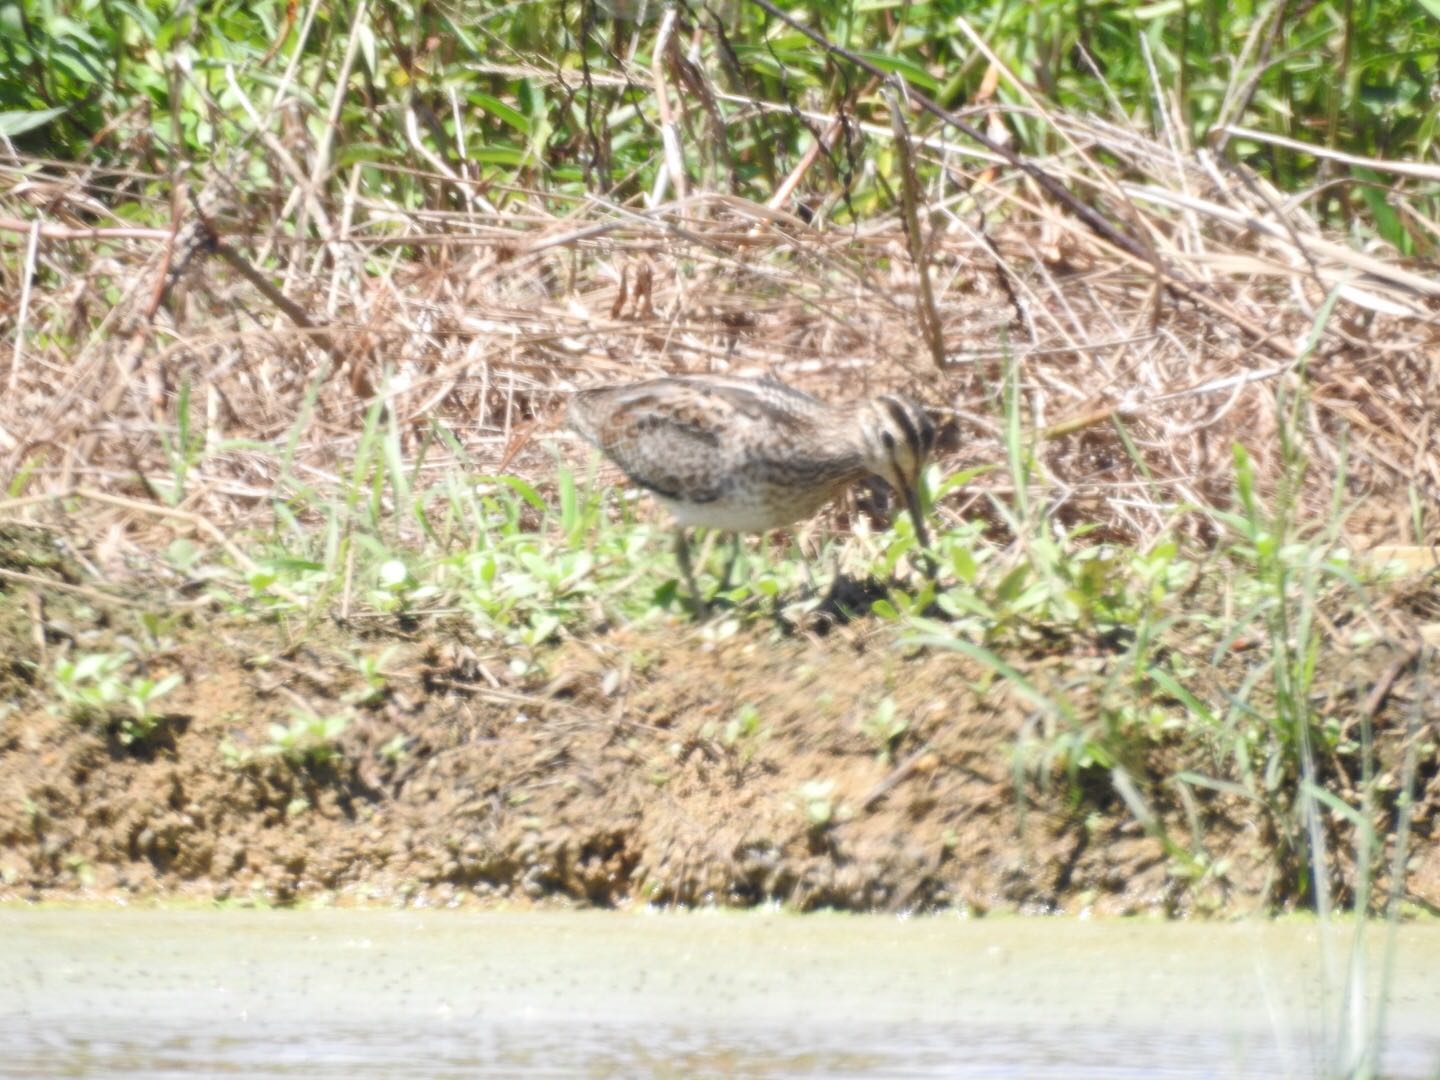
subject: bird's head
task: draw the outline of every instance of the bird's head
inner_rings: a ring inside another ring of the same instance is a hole
[[[922,547],[929,548],[929,539],[923,512],[923,473],[935,446],[937,434],[936,425],[924,408],[909,398],[898,395],[883,395],[863,403],[860,419],[865,467],[890,484],[904,499]]]

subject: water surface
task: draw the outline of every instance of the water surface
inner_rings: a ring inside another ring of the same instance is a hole
[[[757,1075],[995,1077],[1313,1077],[1332,1071],[1345,1012],[1339,993],[1327,992],[1319,929],[1311,924],[1168,924],[1159,922],[707,914],[385,912],[0,910],[0,1077],[272,1077]],[[1440,925],[1402,927],[1388,1002],[1385,1076],[1440,1076]],[[1374,1006],[1384,927],[1372,930],[1365,1007]],[[1333,935],[1343,976],[1351,930]]]

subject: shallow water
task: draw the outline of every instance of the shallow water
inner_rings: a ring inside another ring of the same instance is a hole
[[[757,1075],[1007,1077],[1311,1077],[1334,1071],[1341,1000],[1326,991],[1319,928],[1301,923],[1220,925],[1025,919],[974,920],[756,914],[156,911],[0,910],[0,1077],[269,1077]],[[1440,1076],[1440,925],[1401,927],[1387,1012],[1386,1077]],[[1370,930],[1369,980],[1376,983],[1385,930]],[[1343,970],[1352,933],[1332,934]]]

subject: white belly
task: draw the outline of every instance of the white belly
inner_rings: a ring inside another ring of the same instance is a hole
[[[827,499],[808,497],[810,493],[798,498],[792,493],[790,499],[767,499],[763,495],[754,492],[744,495],[732,493],[710,502],[692,503],[656,496],[657,500],[673,515],[678,525],[685,527],[706,527],[740,532],[757,533],[783,527],[814,514]]]

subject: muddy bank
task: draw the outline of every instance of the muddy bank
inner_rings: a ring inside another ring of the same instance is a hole
[[[101,612],[74,598],[45,604],[43,655],[34,602],[12,592],[5,605],[7,714],[0,725],[0,899],[167,897],[278,904],[306,901],[427,905],[553,902],[603,906],[785,903],[798,909],[1233,912],[1304,904],[1302,876],[1269,811],[1234,793],[1165,782],[1184,770],[1213,774],[1216,764],[1166,725],[1164,708],[1124,763],[1087,760],[1073,751],[1079,731],[1107,721],[1102,688],[1116,659],[1099,641],[1028,661],[1031,686],[1062,688],[1091,713],[1068,729],[1048,721],[1015,687],[954,652],[907,648],[887,625],[864,619],[821,635],[677,621],[561,644],[534,654],[524,675],[459,622],[410,627],[373,620],[305,627],[223,615],[202,604],[172,609],[158,627],[127,607]],[[152,735],[130,741],[116,717],[80,719],[56,701],[50,676],[57,653],[127,647],[153,678],[181,674]],[[1420,907],[1440,905],[1440,857],[1430,836],[1440,792],[1432,767],[1417,812],[1407,895]],[[1361,698],[1380,658],[1334,676],[1331,692]],[[1154,819],[1142,826],[1112,780],[1121,763]],[[1341,849],[1333,873],[1343,899],[1351,864]]]

